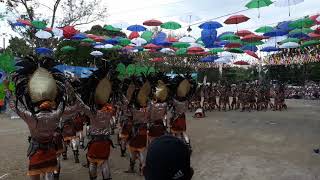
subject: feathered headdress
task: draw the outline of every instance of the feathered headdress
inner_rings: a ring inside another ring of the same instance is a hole
[[[172,96],[176,99],[180,101],[183,101],[189,99],[195,92],[197,86],[195,81],[192,78],[190,74],[187,74],[183,75],[178,75],[174,78],[172,79],[171,84],[171,88],[169,88],[175,91],[172,94]]]
[[[168,85],[170,81],[169,77],[165,75],[166,74],[159,72],[161,73],[157,73],[151,76],[151,80],[152,90],[153,98],[158,102],[164,102],[168,100],[169,96],[169,90]]]

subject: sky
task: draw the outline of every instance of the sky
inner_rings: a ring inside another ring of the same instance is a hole
[[[176,32],[179,33],[185,33],[188,26],[188,23],[181,22],[180,19],[187,16],[198,17],[199,21],[190,23],[195,25],[191,26],[193,30],[191,35],[199,38],[201,30],[197,26],[202,22],[213,20],[223,23],[226,18],[235,12],[246,9],[245,4],[250,0],[133,0],[103,0],[102,3],[107,6],[109,15],[106,19],[102,19],[98,22],[102,25],[107,24],[131,24],[142,24],[144,20],[156,19],[164,22],[169,21],[176,21],[182,24],[183,28]],[[238,30],[246,29],[253,30],[264,25],[274,25],[278,22],[291,19],[296,19],[301,17],[320,13],[320,0],[304,0],[304,2],[294,6],[291,6],[291,15],[289,18],[289,10],[287,7],[281,8],[273,5],[260,9],[260,18],[258,18],[258,10],[256,9],[249,10],[238,14],[242,14],[251,18],[249,21],[238,25]],[[234,25],[224,25],[224,27],[219,29],[218,32],[231,31],[236,31],[237,27]],[[6,32],[13,35],[8,26],[3,25],[7,22],[2,21],[0,24],[0,35],[4,32]],[[53,3],[53,0],[46,0],[42,3],[49,5]],[[44,13],[49,10],[44,7],[40,10]],[[86,30],[90,26],[85,26],[80,28]],[[4,9],[0,4],[0,11]],[[286,0],[278,0],[281,1],[288,1]]]

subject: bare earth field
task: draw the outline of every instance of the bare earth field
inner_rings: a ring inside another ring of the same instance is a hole
[[[188,133],[190,137],[193,148],[192,164],[195,170],[194,180],[320,180],[320,156],[312,152],[312,148],[318,148],[320,144],[320,101],[288,100],[288,111],[278,112],[269,111],[265,112],[208,112],[206,118],[202,119],[193,119],[191,114],[188,115]],[[27,142],[28,130],[24,122],[19,119],[10,120],[6,115],[0,115],[0,180],[20,180],[29,179],[25,176],[27,159],[26,154],[28,146]],[[144,180],[137,175],[129,175],[122,172],[128,168],[128,160],[125,158],[120,158],[119,148],[113,150],[110,161],[113,179],[116,180]],[[87,169],[83,168],[80,164],[74,164],[70,150],[69,153],[69,160],[63,162],[61,180],[87,180],[88,176]],[[81,149],[81,161],[85,163],[85,155]]]

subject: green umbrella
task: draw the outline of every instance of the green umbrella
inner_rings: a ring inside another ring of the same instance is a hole
[[[122,46],[121,45],[118,45],[114,46],[111,48],[109,49],[117,50],[122,49]]]
[[[120,28],[116,28],[111,25],[105,25],[103,28],[106,30],[114,32],[119,32],[122,30]]]
[[[86,39],[82,39],[81,41],[87,43],[94,43],[95,41],[93,39],[89,38],[84,38]]]
[[[171,45],[175,48],[186,48],[190,47],[190,44],[189,43],[181,42],[175,42]]]
[[[224,52],[225,51],[221,48],[214,48],[210,50],[209,53],[216,54],[220,52]]]
[[[266,44],[262,41],[257,41],[255,42],[243,42],[243,45],[249,45],[253,46],[254,44],[254,46]]]
[[[60,49],[62,52],[68,53],[66,52],[71,52],[76,50],[77,49],[71,46],[65,46]]]
[[[176,55],[183,55],[187,54],[187,48],[182,48],[176,51]]]
[[[226,50],[229,52],[236,53],[240,53],[238,54],[243,53],[245,52],[239,48],[233,48]]]
[[[164,29],[174,30],[179,29],[182,27],[179,23],[172,21],[168,21],[170,22],[163,23],[160,27]]]
[[[288,25],[290,26],[288,27],[295,28],[309,28],[314,25],[314,21],[309,18],[301,18],[303,19],[299,19],[295,21],[294,21]]]
[[[240,39],[240,37],[234,34],[228,34],[230,33],[223,35],[219,38],[222,40],[226,40],[230,41],[231,40],[235,40]]]
[[[301,29],[295,29],[289,32],[289,34],[293,34],[300,33],[308,34],[315,31],[311,30],[313,29],[307,28],[303,28]]]
[[[43,21],[34,20],[34,21],[31,22],[31,23],[35,28],[40,29],[45,29],[47,24]]]
[[[318,40],[312,40],[304,42],[301,46],[302,47],[312,46],[320,44],[320,41]]]
[[[299,43],[300,41],[300,39],[296,38],[288,38],[280,42],[281,44],[291,42]]]
[[[274,28],[270,26],[263,26],[255,30],[255,32],[260,33],[265,33],[270,32],[274,30]]]
[[[124,38],[122,38],[119,40],[119,44],[122,46],[126,46],[130,44],[131,44],[131,43],[130,39]]]
[[[260,17],[260,8],[262,7],[266,7],[274,3],[270,0],[251,0],[250,2],[246,4],[246,6],[248,9],[252,9],[257,8],[259,12],[259,16],[257,17]]]
[[[228,40],[228,42],[233,43],[244,44],[242,43],[244,42],[239,39],[230,39],[232,40]]]
[[[145,31],[141,34],[141,38],[145,39],[148,43],[149,42],[152,40],[153,33],[150,31]]]

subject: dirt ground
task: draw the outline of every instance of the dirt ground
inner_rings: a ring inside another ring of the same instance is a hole
[[[190,137],[193,148],[192,165],[195,170],[194,180],[320,180],[320,156],[312,152],[312,148],[318,148],[320,144],[320,101],[288,100],[288,110],[283,112],[275,112],[271,111],[263,112],[207,112],[207,118],[201,119],[195,119],[191,118],[191,114],[188,115],[188,133]],[[24,122],[18,119],[11,120],[4,115],[0,115],[0,160],[0,180],[20,180],[29,179],[25,176],[26,170],[26,162],[27,140],[28,130]],[[128,161],[126,158],[120,158],[119,148],[113,150],[110,161],[111,165],[112,175],[114,180],[142,180],[143,178],[136,175],[129,175],[122,172],[127,169]],[[83,168],[80,164],[74,164],[72,158],[70,151],[70,160],[63,161],[61,180],[87,180],[88,176],[87,169]],[[83,151],[81,151],[81,162],[85,160]]]

